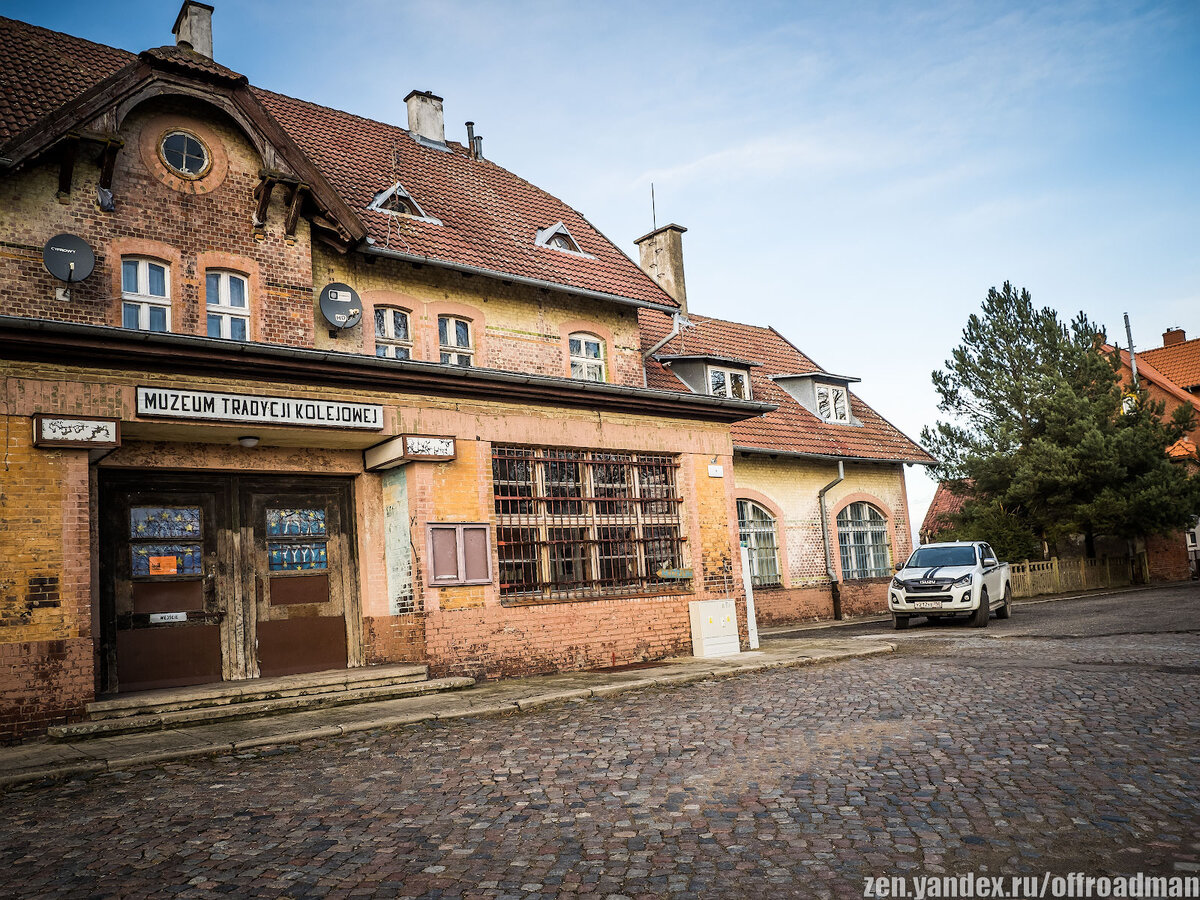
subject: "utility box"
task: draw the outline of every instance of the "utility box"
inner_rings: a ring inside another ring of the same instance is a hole
[[[690,601],[689,606],[693,651],[693,655],[698,658],[706,658],[732,655],[740,652],[740,646],[735,601],[731,599],[704,601]]]

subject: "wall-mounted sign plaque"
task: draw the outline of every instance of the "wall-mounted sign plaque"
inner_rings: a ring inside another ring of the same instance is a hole
[[[657,571],[657,577],[665,579],[670,579],[685,580],[693,578],[693,570],[689,568],[662,568]]]
[[[203,420],[221,422],[268,424],[377,431],[384,427],[383,406],[341,401],[316,400],[264,395],[243,395],[214,392],[138,386],[136,400],[137,415],[146,417]]]
[[[455,437],[445,436],[410,435],[400,435],[364,451],[364,464],[366,469],[370,471],[384,470],[396,467],[411,461],[448,461],[456,458]]]
[[[74,417],[39,414],[34,416],[34,445],[40,447],[76,447],[90,449],[111,449],[120,446],[120,421],[114,418],[102,417]]]
[[[322,290],[319,299],[319,307],[324,318],[335,328],[346,329],[355,327],[362,320],[362,302],[355,290],[344,283],[331,283]]]

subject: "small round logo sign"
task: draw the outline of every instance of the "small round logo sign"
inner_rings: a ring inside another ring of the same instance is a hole
[[[323,315],[330,324],[339,329],[354,328],[362,320],[362,304],[359,295],[349,286],[343,283],[331,283],[322,290],[319,299],[319,307]]]
[[[70,283],[84,280],[93,272],[95,259],[92,249],[81,237],[64,232],[52,238],[43,246],[43,261],[48,272],[59,280]]]

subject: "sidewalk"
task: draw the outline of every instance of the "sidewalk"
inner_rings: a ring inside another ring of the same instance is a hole
[[[227,753],[278,744],[288,744],[428,721],[516,713],[553,703],[604,697],[627,691],[682,684],[785,667],[805,666],[892,652],[896,646],[883,640],[775,637],[758,650],[716,659],[674,658],[632,669],[578,672],[489,682],[451,693],[305,711],[255,719],[232,720],[201,726],[114,736],[66,743],[38,742],[0,749],[0,786],[119,770],[183,758]]]

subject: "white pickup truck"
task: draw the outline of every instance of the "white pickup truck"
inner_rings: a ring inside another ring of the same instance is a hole
[[[922,545],[915,550],[906,562],[897,565],[897,573],[889,586],[888,604],[896,630],[907,628],[913,616],[925,616],[930,618],[968,616],[973,627],[986,627],[993,610],[1001,620],[1011,617],[1012,598],[1008,563],[999,563],[992,548],[985,542],[951,542]]]

